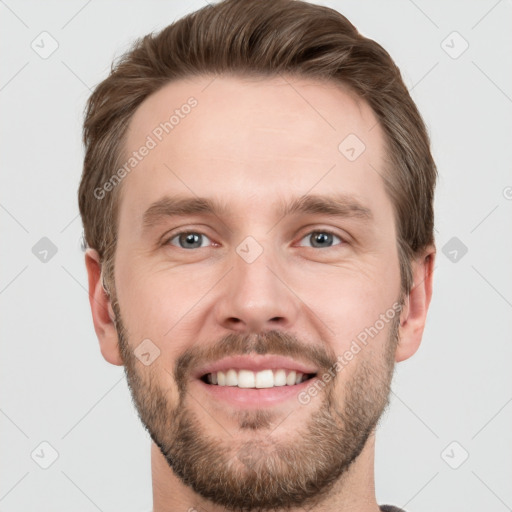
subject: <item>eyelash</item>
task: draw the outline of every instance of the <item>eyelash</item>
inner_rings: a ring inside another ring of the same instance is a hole
[[[310,231],[303,236],[302,236],[301,240],[308,236],[310,236],[313,234],[318,233],[331,235],[341,240],[341,243],[336,246],[327,247],[326,249],[333,249],[338,246],[346,245],[348,243],[345,239],[335,232],[328,229],[317,229]],[[203,233],[199,231],[188,230],[184,230],[173,234],[172,236],[166,238],[162,244],[163,246],[172,245],[170,242],[181,235],[186,234],[196,234],[204,236],[209,239],[209,237]],[[192,249],[187,249],[177,246],[172,246],[174,247],[188,251]],[[205,247],[200,247],[195,249],[197,250]],[[314,247],[308,247],[314,249],[319,249]]]

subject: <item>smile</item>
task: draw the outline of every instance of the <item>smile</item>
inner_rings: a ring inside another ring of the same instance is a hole
[[[315,376],[315,373],[304,373],[293,370],[281,369],[265,369],[258,371],[254,371],[246,369],[238,369],[232,368],[225,371],[218,371],[205,374],[201,379],[205,383],[212,385],[245,388],[254,388],[259,389],[286,386],[292,386],[303,382]]]

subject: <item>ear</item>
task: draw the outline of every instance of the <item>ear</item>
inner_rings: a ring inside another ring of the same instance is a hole
[[[436,252],[435,246],[429,246],[420,257],[416,259],[412,262],[413,279],[414,283],[405,301],[405,304],[401,312],[399,334],[400,336],[396,351],[395,360],[398,362],[409,358],[417,351],[421,342],[432,294],[433,274]]]
[[[88,275],[89,297],[95,331],[100,344],[100,349],[103,356],[109,363],[119,366],[123,364],[119,349],[119,345],[117,333],[114,322],[115,315],[112,308],[109,295],[104,290],[101,280],[101,265],[98,252],[94,249],[88,248],[85,254],[85,262]]]

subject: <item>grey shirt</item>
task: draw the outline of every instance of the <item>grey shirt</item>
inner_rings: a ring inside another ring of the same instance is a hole
[[[381,512],[406,512],[406,511],[397,507],[390,505],[379,505]],[[153,512],[152,510],[148,512]]]
[[[406,511],[397,507],[390,505],[379,505],[381,512],[406,512]],[[152,510],[148,512],[153,512]]]

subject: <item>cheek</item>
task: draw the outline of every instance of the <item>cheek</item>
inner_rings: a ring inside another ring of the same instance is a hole
[[[353,378],[354,374],[364,361],[371,365],[373,360],[380,367],[379,361],[384,361],[389,343],[389,338],[394,322],[399,316],[399,306],[395,296],[386,289],[378,289],[374,286],[345,286],[331,296],[327,294],[320,299],[311,296],[309,305],[330,329],[327,333],[328,341],[337,357],[336,373],[340,382],[339,393],[343,394],[343,387]]]
[[[325,323],[330,333],[335,335],[341,349],[360,333],[373,326],[387,311],[389,316],[394,313],[393,306],[398,297],[399,289],[399,278],[378,268],[378,264],[362,266],[351,263],[335,267],[330,265],[321,272],[314,268],[309,272],[302,272],[299,278],[295,279],[291,287],[305,304]],[[378,326],[382,328],[380,321]]]
[[[129,269],[120,265],[116,272],[116,277],[119,306],[127,332],[127,341],[130,349],[136,356],[149,352],[152,361],[149,366],[144,366],[135,361],[141,372],[154,372],[160,385],[169,388],[174,382],[169,372],[174,373],[174,362],[183,350],[180,346],[179,321],[184,314],[184,305],[179,293],[171,292],[167,282],[163,281],[164,275],[156,275],[150,276],[134,266]]]

